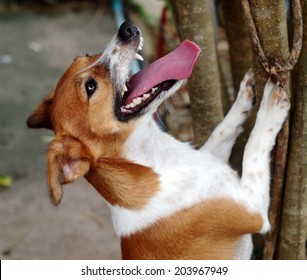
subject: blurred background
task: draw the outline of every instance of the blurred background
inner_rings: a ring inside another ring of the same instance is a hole
[[[258,105],[261,98],[263,86],[268,77],[253,52],[248,28],[241,5],[241,0],[128,0],[124,1],[116,0],[0,0],[0,259],[120,259],[120,243],[114,232],[109,211],[102,197],[83,179],[65,187],[62,203],[55,208],[49,200],[46,181],[46,150],[54,134],[47,130],[31,130],[26,128],[26,119],[46,95],[55,89],[56,83],[75,57],[79,55],[102,53],[122,21],[128,20],[139,26],[142,31],[145,41],[143,52],[144,62],[139,68],[162,56],[176,47],[181,40],[189,38],[201,46],[202,52],[189,84],[168,100],[159,109],[156,118],[162,128],[180,140],[191,142],[197,147],[204,142],[212,130],[227,112],[234,100],[244,73],[251,67],[255,69]],[[307,28],[304,28],[303,51],[293,78],[293,89],[289,84],[287,90],[292,93],[292,115],[295,125],[282,134],[279,149],[272,161],[274,198],[271,209],[272,233],[264,238],[255,237],[256,249],[252,257],[268,259],[279,258],[306,259],[307,205],[306,176],[307,172],[306,129],[307,110],[303,111],[302,107],[307,101],[304,90],[307,86]],[[271,57],[288,57],[292,37],[290,1],[249,0],[265,52]],[[255,113],[234,149],[231,165],[240,173],[244,144],[252,127]],[[303,1],[303,17],[307,20],[307,2]]]

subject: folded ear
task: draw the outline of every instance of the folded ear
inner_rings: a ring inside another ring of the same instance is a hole
[[[28,118],[27,121],[27,126],[30,128],[47,128],[53,130],[53,128],[51,122],[50,114],[51,110],[51,105],[52,107],[54,93],[50,93],[44,100],[33,112]]]
[[[85,175],[89,171],[90,165],[90,157],[87,148],[80,142],[73,137],[65,136],[56,136],[49,146],[48,153],[48,187],[51,201],[55,205],[59,204],[61,200],[63,191],[61,186],[64,184],[70,183],[80,177]]]

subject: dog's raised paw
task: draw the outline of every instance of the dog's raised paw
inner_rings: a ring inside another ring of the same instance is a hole
[[[266,85],[264,90],[263,101],[268,107],[274,110],[274,108],[277,109],[282,110],[287,112],[290,108],[290,101],[286,92],[284,88],[278,85],[276,85],[271,81],[269,80]]]
[[[243,114],[247,116],[252,108],[255,104],[256,103],[255,84],[254,74],[251,68],[245,75],[242,80],[240,84],[240,88],[237,99],[238,103],[241,108],[242,115]]]
[[[275,106],[276,106],[287,111],[289,110],[290,106],[290,102],[288,96],[283,88],[282,88],[278,86],[274,86],[271,95],[270,101],[274,107]]]
[[[280,87],[279,85],[275,85],[270,79],[265,86],[263,98],[259,113],[262,117],[263,120],[266,124],[276,128],[278,131],[286,118],[290,107],[290,101],[286,92],[284,88]]]

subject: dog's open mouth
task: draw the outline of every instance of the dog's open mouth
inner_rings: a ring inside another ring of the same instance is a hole
[[[120,111],[121,119],[129,119],[135,116],[153,102],[157,97],[161,97],[172,88],[176,85],[178,81],[186,79],[191,75],[192,71],[200,52],[200,48],[194,43],[188,40],[184,40],[175,50],[147,66],[139,72],[132,76],[126,83],[126,90],[122,96],[120,104]]]

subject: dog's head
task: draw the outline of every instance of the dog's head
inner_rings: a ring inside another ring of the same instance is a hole
[[[48,128],[54,130],[56,137],[50,145],[48,155],[48,169],[49,187],[52,200],[56,205],[62,197],[61,184],[72,182],[75,178],[85,175],[93,164],[100,158],[121,158],[121,148],[138,120],[145,114],[150,114],[155,111],[162,101],[179,88],[181,81],[190,75],[200,51],[197,45],[186,40],[173,52],[149,65],[129,79],[129,74],[133,61],[141,56],[137,53],[143,48],[143,40],[140,30],[132,24],[124,22],[103,53],[99,55],[77,57],[59,81],[54,92],[47,97],[29,117],[27,123],[30,128]]]

